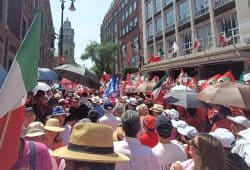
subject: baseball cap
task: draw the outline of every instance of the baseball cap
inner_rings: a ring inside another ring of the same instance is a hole
[[[155,129],[155,121],[156,123],[155,117],[150,115],[147,115],[142,117],[143,123],[148,129]]]
[[[179,119],[179,112],[177,110],[173,109],[166,109],[164,112],[168,115],[170,119]]]
[[[177,132],[182,135],[186,136],[191,139],[195,137],[198,133],[197,129],[195,127],[187,125],[188,126],[180,127],[180,125],[177,129]]]
[[[104,109],[107,110],[112,110],[114,107],[113,103],[109,102],[105,102],[104,105]]]
[[[171,121],[174,128],[182,127],[183,129],[185,126],[189,126],[188,125],[185,121],[181,120],[177,120],[173,119]]]
[[[227,120],[228,119],[237,124],[239,124],[245,127],[245,128],[249,128],[250,126],[250,122],[246,117],[242,116],[237,116],[233,117],[231,116],[227,116]]]
[[[213,132],[208,133],[213,136],[219,140],[225,149],[226,148],[232,148],[234,146],[236,138],[235,140],[235,137],[232,132],[231,133],[228,129],[222,128],[218,128]]]
[[[164,115],[159,115],[156,120],[156,129],[159,135],[163,137],[170,137],[171,133],[173,127],[171,122],[169,118]]]

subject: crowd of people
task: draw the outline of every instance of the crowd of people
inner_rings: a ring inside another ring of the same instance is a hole
[[[220,105],[208,105],[204,108],[192,108],[186,109],[182,107],[171,105],[167,103],[158,103],[145,97],[142,93],[118,97],[112,101],[107,98],[102,98],[99,94],[83,92],[69,91],[55,89],[49,92],[39,91],[35,94],[29,93],[25,109],[23,126],[19,149],[18,160],[12,168],[13,170],[22,169],[45,170],[81,169],[96,170],[142,170],[250,170],[250,116],[247,111]]]

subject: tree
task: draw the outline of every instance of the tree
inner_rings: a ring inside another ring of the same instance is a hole
[[[101,71],[101,73],[105,71],[106,73],[110,74],[114,74],[115,72],[115,65],[117,61],[116,55],[117,57],[118,53],[119,45],[112,43],[98,44],[97,42],[93,41],[91,41],[87,46],[84,53],[81,57],[82,60],[91,59],[95,64],[95,68],[93,68],[93,72],[94,70],[98,76]]]

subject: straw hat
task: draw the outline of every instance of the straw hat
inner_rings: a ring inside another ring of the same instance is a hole
[[[28,126],[27,131],[25,137],[33,137],[40,136],[45,134],[44,131],[44,127],[42,123],[37,121],[38,122],[31,122]]]
[[[149,109],[152,111],[159,112],[163,112],[163,105],[158,104],[154,104],[152,108]]]
[[[148,106],[147,105],[143,103],[143,104],[138,105],[136,108],[137,111],[143,110],[147,110],[148,108]]]
[[[128,157],[122,154],[114,152],[113,143],[113,139],[112,135],[113,135],[111,127],[102,124],[88,123],[76,123],[73,128],[72,132],[68,146],[62,147],[53,151],[52,156],[65,159],[72,160],[91,162],[112,163],[124,161],[128,161],[129,159]]]
[[[45,125],[44,128],[46,130],[54,132],[62,132],[66,129],[61,127],[60,128],[59,121],[59,120],[54,118],[51,118],[47,120]]]

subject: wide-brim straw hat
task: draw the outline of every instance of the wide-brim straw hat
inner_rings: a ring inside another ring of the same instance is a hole
[[[34,137],[41,136],[45,134],[44,131],[44,127],[42,123],[40,122],[31,122],[28,126],[27,131],[25,135],[25,137]]]
[[[158,104],[154,104],[153,107],[150,108],[151,111],[159,112],[163,112],[163,105]]]
[[[44,128],[46,130],[54,132],[62,132],[66,129],[61,127],[60,127],[58,119],[52,118],[51,118],[47,120],[45,125]]]
[[[120,162],[125,161],[129,161],[128,157],[120,153],[114,152],[113,143],[113,136],[112,138],[113,133],[111,127],[102,124],[88,123],[76,123],[73,128],[72,132],[68,146],[62,147],[53,151],[52,156],[54,157],[71,160],[82,161],[87,162],[110,163]]]

